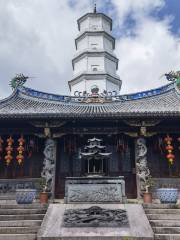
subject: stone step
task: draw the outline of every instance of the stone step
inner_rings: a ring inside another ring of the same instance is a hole
[[[48,204],[32,203],[34,204],[0,204],[0,209],[38,209],[36,208],[41,209],[46,209],[48,208]]]
[[[179,214],[180,216],[180,209],[145,209],[145,213],[148,214]]]
[[[39,228],[42,222],[42,220],[19,220],[15,221],[17,220],[13,221],[11,220],[9,221],[0,221],[0,228],[3,227],[16,227],[31,226],[39,226]]]
[[[150,220],[179,220],[180,222],[180,215],[176,214],[147,214],[147,218]]]
[[[178,220],[150,220],[150,223],[152,227],[180,227],[180,221]]]
[[[180,234],[180,227],[153,227],[153,229],[154,233],[163,234]]]
[[[24,215],[0,215],[0,221],[4,221],[15,220],[13,221],[18,220],[43,220],[44,216],[44,214],[28,214]]]
[[[37,234],[0,234],[0,240],[37,240]]]
[[[143,207],[146,209],[150,209],[148,208],[153,209],[180,209],[180,204],[143,204]]]
[[[36,226],[32,227],[1,227],[0,230],[0,234],[26,234],[37,233],[39,229],[39,226]]]
[[[46,209],[40,209],[36,208],[38,209],[0,209],[0,216],[3,215],[19,215],[24,214],[22,215],[27,214],[44,214],[46,213]]]
[[[155,234],[155,240],[180,240],[180,234]]]

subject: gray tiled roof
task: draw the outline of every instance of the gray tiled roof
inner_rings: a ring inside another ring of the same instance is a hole
[[[79,102],[80,99],[76,99],[69,96],[64,96],[45,93],[39,92],[25,87],[19,88],[8,98],[0,101],[0,118],[30,118],[53,117],[67,117],[74,118],[79,117],[83,118],[104,117],[133,117],[140,116],[144,117],[149,116],[180,116],[180,96],[175,89],[173,84],[169,84],[161,88],[139,93],[119,96],[111,101],[103,103],[87,103]]]

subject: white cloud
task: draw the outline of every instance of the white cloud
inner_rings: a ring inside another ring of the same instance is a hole
[[[35,78],[30,79],[26,85],[35,88],[51,92],[66,94],[68,93],[68,86],[67,82],[72,78],[72,69],[71,60],[75,51],[74,39],[78,32],[76,20],[87,11],[89,6],[87,1],[79,1],[75,8],[71,8],[68,3],[68,1],[51,0],[28,0],[24,1],[14,0],[1,0],[0,3],[0,84],[1,88],[0,93],[3,97],[11,92],[8,83],[15,74],[23,72],[29,76],[35,76]]]
[[[75,52],[74,39],[78,33],[77,28],[76,20],[91,8],[90,1],[83,0],[70,1],[77,4],[71,8],[68,0],[58,1],[60,0],[28,0],[24,1],[16,0],[1,0],[0,5],[0,97],[6,97],[11,91],[8,82],[16,73],[22,72],[30,76],[36,76],[25,85],[45,91],[63,94],[68,94],[68,86],[67,82],[72,78],[72,69],[71,60]],[[115,7],[115,11],[110,9],[110,14],[116,13],[115,25],[123,26],[128,15],[131,14],[136,23],[134,28],[128,31],[133,31],[133,35],[123,35],[116,41],[116,54],[120,60],[118,73],[123,81],[122,92],[138,91],[158,86],[165,83],[165,80],[159,80],[160,75],[172,69],[180,69],[178,62],[180,58],[180,42],[177,36],[173,36],[170,30],[171,23],[170,18],[162,21],[150,16],[150,12],[158,8],[162,8],[164,4],[164,0],[111,0]],[[98,6],[103,5],[106,1],[98,0]]]
[[[170,30],[172,17],[170,16],[163,20],[159,20],[151,16],[151,11],[164,6],[164,1],[160,0],[139,0],[135,1],[131,0],[113,0],[117,10],[117,19],[119,19],[119,24],[123,25],[128,14],[132,14],[136,25],[131,30],[134,35],[124,36],[116,41],[116,52],[118,57],[120,58],[119,69],[118,73],[123,81],[122,92],[135,92],[157,87],[168,82],[164,79],[159,79],[161,75],[171,70],[176,70],[180,69],[179,63],[180,55],[180,39],[172,34]]]

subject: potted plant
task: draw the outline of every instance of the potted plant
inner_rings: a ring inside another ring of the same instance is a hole
[[[145,184],[145,192],[143,193],[143,197],[144,203],[152,203],[152,194],[153,193],[149,192],[149,188],[153,186],[153,182],[152,177],[150,174],[146,179]]]
[[[178,194],[178,188],[170,186],[163,186],[157,189],[157,197],[160,199],[161,203],[166,203],[164,204],[168,203],[175,204],[177,202]]]
[[[40,203],[44,204],[48,203],[48,197],[47,186],[46,179],[45,178],[41,178],[40,183],[41,190],[39,200],[40,198]]]

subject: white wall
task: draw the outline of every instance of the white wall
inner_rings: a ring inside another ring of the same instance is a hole
[[[98,49],[103,49],[103,37],[101,36],[89,36],[88,39],[88,46],[91,50],[92,49],[95,47]],[[95,44],[97,45],[94,45]]]
[[[88,29],[93,31],[100,30],[104,30],[108,32],[112,31],[110,29],[110,23],[103,18],[104,17],[98,16],[91,16],[93,17],[88,17],[80,23],[80,31],[82,32]]]
[[[113,50],[113,48],[112,41],[111,41],[102,35],[100,36],[96,36],[86,35],[85,37],[80,40],[78,40],[77,45],[77,49],[78,51],[82,51],[88,48],[91,49],[95,48],[96,47],[98,49],[105,49],[107,51],[112,52]]]
[[[110,29],[110,23],[104,19],[102,19],[102,26],[103,30],[107,31],[109,34],[111,30]]]
[[[106,85],[107,91],[111,91],[109,92],[116,91],[119,95],[119,87],[115,84],[107,80],[106,81]]]
[[[74,75],[75,75],[83,71],[87,71],[87,57],[85,57],[83,58],[78,61],[74,63],[74,73],[73,71]]]
[[[71,87],[71,95],[74,96],[74,92],[76,91],[81,92],[85,91],[85,80],[82,81],[78,83],[77,83]]]
[[[74,63],[74,75],[78,74],[78,73],[86,71],[90,72],[97,71],[102,71],[100,72],[104,71],[104,58],[105,57],[101,56],[96,57],[98,56],[90,57],[92,56],[87,57],[87,56]],[[96,68],[97,70],[94,69]]]
[[[91,93],[91,87],[94,85],[98,86],[99,90],[99,93],[102,93],[106,88],[106,80],[104,79],[99,80],[99,79],[97,80],[86,80],[86,91],[89,93]]]
[[[81,51],[88,48],[88,39],[87,35],[84,39],[83,37],[82,39],[77,41],[77,50],[80,51]]]
[[[113,61],[107,58],[105,58],[102,56],[86,56],[84,57],[78,61],[74,63],[74,75],[78,74],[78,73],[86,71],[91,72],[97,71],[102,72],[102,71],[114,75],[116,74],[116,63]]]
[[[113,50],[113,45],[112,41],[111,41],[108,39],[104,37],[103,39],[104,43],[104,48],[107,52],[108,51],[112,52]]]
[[[80,31],[82,32],[88,29],[89,29],[89,18],[87,18],[81,22],[80,25]]]
[[[105,71],[113,75],[117,74],[116,73],[116,63],[111,60],[107,58],[105,58]]]
[[[103,36],[90,36],[86,35],[85,37],[77,42],[77,49],[78,51],[82,51],[89,48],[90,49],[94,49],[96,46],[96,49],[103,49]]]
[[[95,31],[101,29],[102,29],[102,18],[98,16],[96,17],[90,17],[89,20],[89,29]]]
[[[74,96],[74,92],[76,91],[81,92],[86,91],[86,92],[91,94],[91,90],[92,86],[97,85],[99,89],[99,93],[103,92],[106,88],[106,80],[104,79],[99,80],[99,79],[97,80],[84,80],[80,82],[75,84],[75,85],[71,87],[71,95]]]
[[[86,80],[85,79],[78,83],[77,83],[71,87],[71,95],[74,96],[74,92],[76,91],[81,92],[83,93],[85,90],[86,92],[91,94],[91,90],[92,86],[97,85],[99,89],[99,93],[103,93],[104,89],[105,90],[108,92],[111,91],[109,92],[116,91],[118,95],[119,93],[119,86],[109,81],[109,80],[104,79],[100,79]]]
[[[93,68],[97,68],[98,71],[104,71],[104,57],[102,56],[98,56],[93,57],[88,57],[88,71],[93,71]]]

